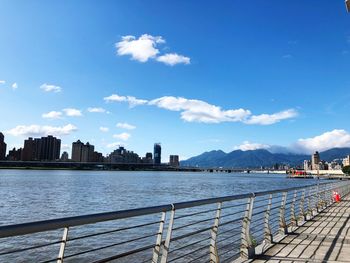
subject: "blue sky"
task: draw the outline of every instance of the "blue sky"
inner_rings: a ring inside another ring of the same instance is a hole
[[[121,144],[143,156],[148,151],[152,151],[154,142],[162,142],[164,162],[170,154],[179,154],[182,159],[215,149],[221,149],[227,152],[236,149],[274,148],[277,144],[297,152],[308,152],[339,146],[350,146],[350,125],[349,121],[350,103],[350,14],[346,13],[343,1],[279,1],[200,1],[124,1],[2,1],[0,3],[0,130],[4,133],[8,148],[20,147],[28,136],[38,137],[50,133],[62,138],[63,150],[70,152],[70,144],[78,139],[94,144],[96,149],[106,154]]]

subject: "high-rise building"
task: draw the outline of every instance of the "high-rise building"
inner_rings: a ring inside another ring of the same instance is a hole
[[[61,140],[50,135],[46,137],[41,137],[40,142],[40,160],[43,161],[52,161],[57,160],[60,158],[60,154]]]
[[[4,141],[4,136],[0,131],[0,160],[5,160],[6,154],[6,148],[7,146],[5,142]]]
[[[350,155],[347,156],[347,157],[343,159],[343,166],[350,166]]]
[[[169,165],[175,167],[179,167],[180,163],[179,162],[179,156],[177,155],[170,155],[169,160]]]
[[[316,151],[313,155],[312,153],[311,160],[311,169],[314,170],[318,170],[319,168],[319,164],[321,160],[320,161],[320,156],[318,151]]]
[[[73,142],[72,147],[72,160],[76,162],[93,162],[95,158],[94,157],[94,146],[88,143],[87,141],[86,145],[79,140],[77,142]]]
[[[21,160],[24,161],[32,161],[41,160],[41,155],[40,157],[41,151],[41,139],[36,138],[36,139],[31,138],[33,137],[29,137],[28,139],[24,141],[24,147],[22,152],[22,156]]]
[[[161,144],[159,143],[155,143],[154,146],[154,154],[153,152],[154,160],[154,164],[159,165],[161,164]]]

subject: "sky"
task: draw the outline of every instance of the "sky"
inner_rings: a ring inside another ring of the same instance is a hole
[[[111,1],[26,1],[0,0],[0,132],[4,132],[7,148],[22,147],[25,138],[52,135],[62,138],[62,151],[71,152],[71,143],[79,139],[93,144],[98,151],[107,154],[122,145],[142,156],[153,151],[153,143],[162,143],[162,161],[167,162],[169,154],[178,154],[183,160],[206,151],[221,149],[227,152],[238,149],[247,150],[263,148],[273,150],[309,153],[335,147],[350,147],[350,17],[342,0],[248,1],[237,0],[207,1],[184,0],[170,1]]]

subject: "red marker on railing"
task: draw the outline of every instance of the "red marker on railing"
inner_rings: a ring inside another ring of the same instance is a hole
[[[335,202],[340,202],[341,201],[341,197],[339,193],[336,191],[334,191],[333,194],[333,198]]]

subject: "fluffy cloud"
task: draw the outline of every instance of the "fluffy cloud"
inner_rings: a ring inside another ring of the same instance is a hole
[[[120,42],[116,43],[117,53],[120,56],[127,55],[131,55],[132,59],[142,62],[147,62],[150,58],[154,58],[160,51],[156,48],[157,44],[165,43],[161,36],[152,36],[147,34],[143,34],[137,39],[133,36],[123,36]]]
[[[293,148],[300,151],[300,152],[304,152],[311,153],[315,151],[323,151],[331,148],[338,147],[350,147],[350,134],[346,131],[342,129],[337,129],[330,131],[314,137],[302,139],[300,139],[293,145],[292,146]]]
[[[132,130],[136,128],[137,127],[127,123],[117,123],[116,127],[124,129]]]
[[[77,130],[77,129],[78,128],[71,124],[67,124],[67,125],[60,127],[51,126],[29,125],[30,126],[23,125],[19,125],[14,128],[10,130],[6,131],[6,133],[14,136],[35,137],[45,136],[49,135],[58,136],[68,135]]]
[[[0,84],[5,84],[6,82],[4,80],[0,80]]]
[[[113,138],[119,139],[125,141],[126,141],[132,136],[128,133],[124,132],[125,133],[115,134],[114,133]]]
[[[105,101],[108,102],[125,102],[129,103],[129,106],[132,107],[145,104],[149,102],[147,100],[139,99],[136,98],[132,96],[120,96],[116,94],[111,94],[113,95],[104,98]]]
[[[13,90],[16,90],[18,88],[18,84],[17,83],[13,83],[12,86],[11,86]]]
[[[82,114],[80,110],[73,108],[67,108],[63,109],[63,110],[67,116],[74,117],[78,117],[82,116]]]
[[[298,114],[298,112],[294,109],[289,109],[287,110],[272,114],[268,114],[254,115],[245,121],[245,123],[250,124],[269,125],[279,122],[282,120],[293,118],[297,116]]]
[[[98,129],[102,132],[108,132],[109,130],[109,128],[107,127],[101,127]]]
[[[47,83],[43,84],[40,86],[40,90],[41,89],[46,92],[53,92],[57,93],[62,91],[61,87],[49,84],[45,84]]]
[[[111,96],[103,98],[106,102],[128,102],[130,107],[146,104],[155,106],[172,111],[179,111],[182,119],[188,122],[214,123],[229,122],[242,122],[248,124],[269,125],[291,118],[295,117],[299,114],[295,109],[291,109],[272,114],[252,115],[250,110],[240,108],[236,109],[223,110],[221,107],[210,104],[204,101],[193,99],[188,99],[181,97],[166,96],[149,101],[135,98],[130,96],[121,96],[113,93]]]
[[[166,96],[150,101],[149,104],[151,105],[155,105],[162,108],[173,111],[181,111],[181,118],[188,122],[196,122],[213,123],[226,122],[230,121],[232,122],[243,121],[252,113],[248,110],[240,109],[227,110],[223,110],[219,107],[200,100],[190,99],[179,97]]]
[[[98,107],[89,107],[88,110],[88,112],[95,113],[105,113],[106,111],[105,109]]]
[[[248,141],[244,141],[242,144],[234,147],[234,150],[239,150],[246,151],[251,150],[264,149],[268,149],[272,146],[265,144],[255,143],[251,143]]]
[[[170,53],[157,57],[156,61],[161,62],[168,65],[173,66],[177,64],[190,64],[190,58],[182,55],[179,55],[175,53]]]
[[[130,55],[132,59],[144,63],[150,59],[154,59],[167,65],[173,66],[177,64],[190,64],[190,58],[176,53],[169,53],[159,56],[158,55],[160,52],[157,45],[165,43],[165,40],[160,36],[154,36],[147,34],[142,34],[138,39],[134,36],[123,36],[121,41],[115,44],[118,56]]]
[[[42,114],[42,117],[48,119],[58,119],[62,118],[62,112],[56,111],[50,111],[50,112]]]

